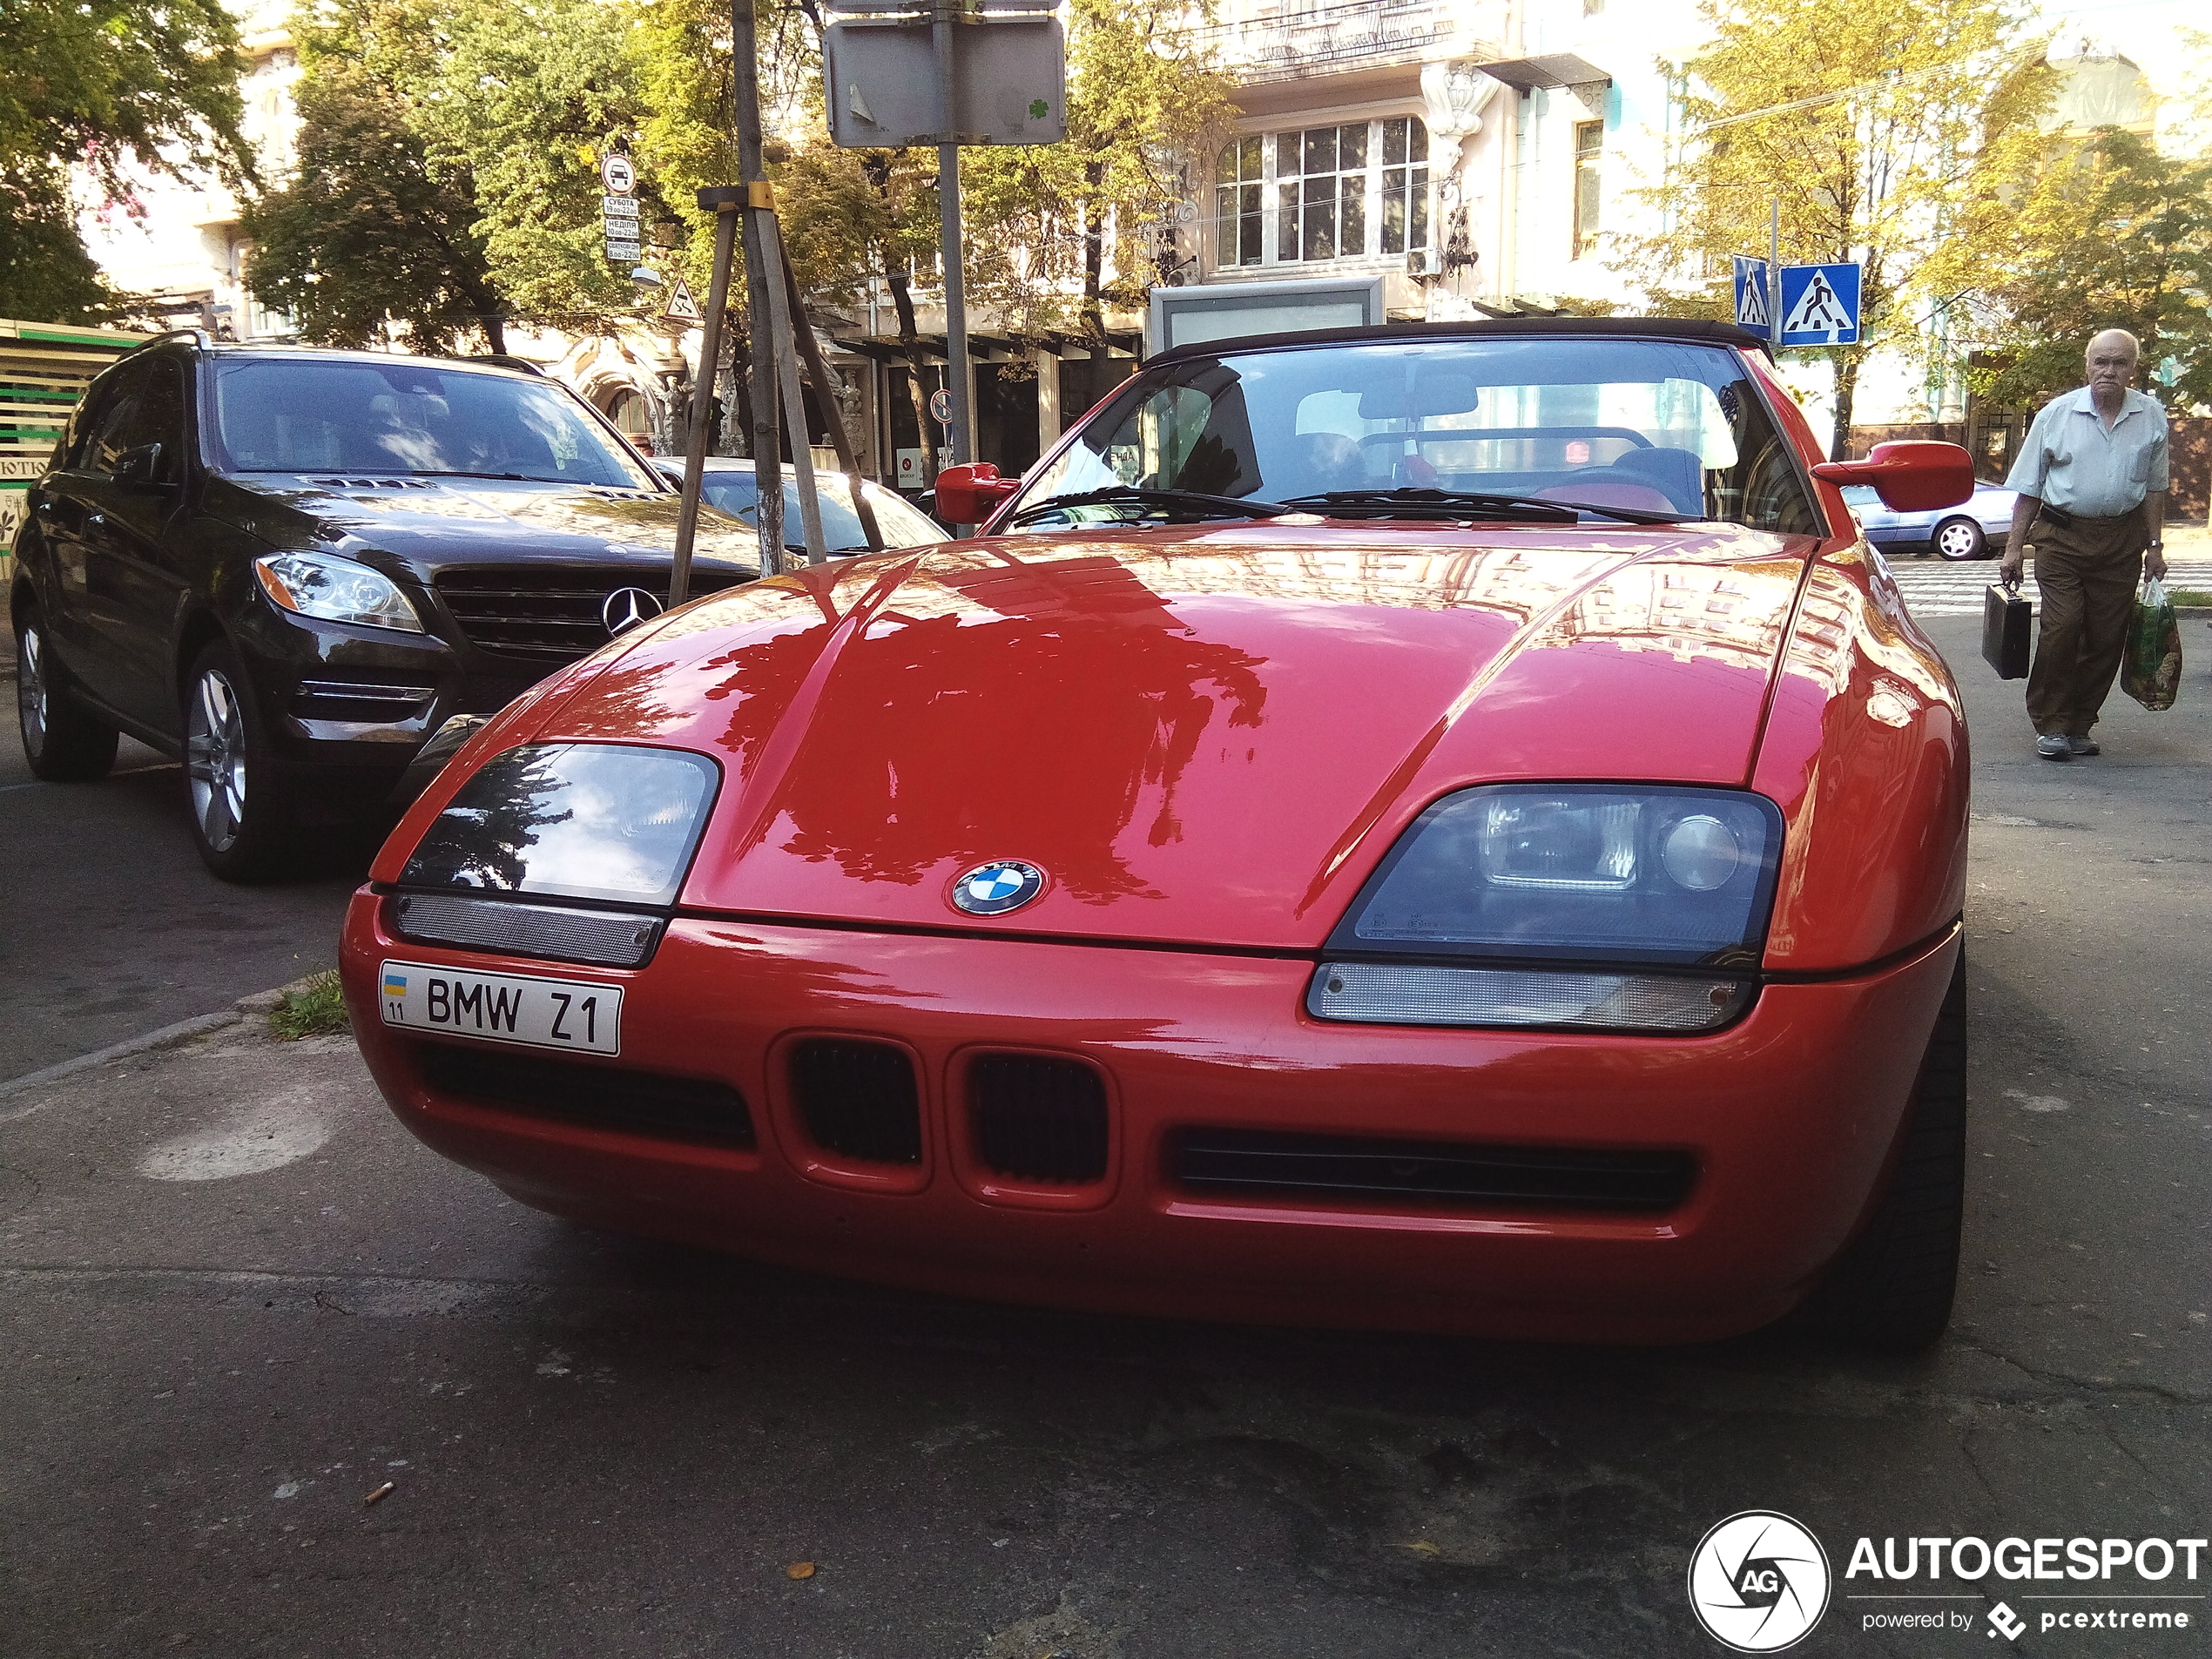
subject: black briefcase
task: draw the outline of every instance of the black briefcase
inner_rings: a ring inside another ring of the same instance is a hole
[[[1991,583],[1986,591],[1981,654],[2003,680],[2022,679],[2029,674],[2033,604],[2015,590],[2000,583]]]

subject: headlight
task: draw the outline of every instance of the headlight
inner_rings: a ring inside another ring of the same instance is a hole
[[[1737,1016],[1757,988],[1752,976],[1770,911],[1782,835],[1779,810],[1764,798],[1738,791],[1678,787],[1508,785],[1465,790],[1430,806],[1386,859],[1333,934],[1306,1001],[1315,1017],[1366,1022],[1575,1028],[1678,1032],[1709,1029]],[[1634,964],[1667,968],[1659,974],[1605,972]],[[1451,966],[1438,958],[1483,958],[1491,967]]]
[[[421,619],[408,598],[392,581],[374,570],[354,561],[327,554],[298,552],[264,556],[254,561],[255,573],[266,597],[283,609],[314,618],[418,632],[424,631]]]
[[[649,955],[659,934],[656,912],[674,903],[705,824],[720,775],[713,760],[688,752],[615,745],[559,744],[520,746],[491,759],[467,780],[425,833],[401,873],[395,909],[404,934],[480,948],[635,967]],[[581,899],[628,909],[587,909],[448,897],[456,888],[535,899]]]

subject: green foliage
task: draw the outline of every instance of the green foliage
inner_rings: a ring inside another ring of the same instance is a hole
[[[387,322],[395,322],[408,349],[429,353],[453,352],[469,331],[481,327],[494,348],[501,347],[501,301],[475,224],[478,216],[472,179],[465,169],[449,168],[434,177],[424,147],[409,125],[408,107],[388,82],[381,81],[358,55],[325,39],[299,87],[297,166],[288,184],[246,206],[243,227],[255,245],[251,280],[262,301],[291,315],[303,339],[319,345],[358,347],[381,341]]]
[[[0,316],[38,320],[98,322],[108,320],[118,300],[78,239],[63,170],[52,163],[27,158],[0,170]]]
[[[2036,67],[2041,44],[2025,35],[2026,10],[2011,0],[1862,0],[1847,6],[1807,5],[1797,0],[1703,0],[1711,44],[1689,62],[1682,111],[1693,136],[1662,181],[1641,192],[1668,228],[1618,246],[1619,261],[1673,314],[1732,315],[1730,255],[1767,253],[1770,204],[1780,202],[1780,253],[1784,263],[1861,260],[1865,266],[1861,344],[1822,349],[1836,361],[1839,429],[1847,431],[1858,367],[1869,349],[1883,345],[1924,352],[1931,344],[1922,320],[1973,282],[1972,249],[2000,225],[2006,206],[2033,178],[2042,142],[2036,121],[2049,98],[2049,73]]]
[[[2106,128],[2085,144],[2063,149],[2014,211],[2013,233],[1988,278],[1986,310],[1991,350],[1972,372],[1976,389],[2000,405],[2028,408],[2083,382],[2083,353],[2091,336],[2107,327],[2127,328],[2142,341],[2146,387],[2175,410],[2212,403],[2212,160],[2170,158],[2129,132]],[[2170,357],[2177,372],[2172,383],[2162,382],[2156,371]]]
[[[1062,145],[973,149],[963,155],[963,217],[974,298],[1000,309],[1008,332],[1032,335],[1071,326],[1098,331],[1104,303],[1139,304],[1156,278],[1160,238],[1176,204],[1198,189],[1186,173],[1187,158],[1226,134],[1233,83],[1194,44],[1190,29],[1211,17],[1211,6],[1190,7],[1172,0],[1071,0],[1068,9],[1068,138]]]
[[[105,321],[118,301],[95,268],[76,233],[66,169],[80,163],[110,199],[130,198],[132,168],[181,177],[202,168],[234,185],[251,174],[250,156],[238,128],[242,108],[237,83],[245,68],[234,22],[218,0],[78,0],[69,3],[0,3],[0,314],[57,321]]]
[[[349,1017],[343,999],[338,972],[328,970],[312,976],[300,989],[285,991],[280,1002],[267,1015],[271,1033],[278,1041],[294,1042],[308,1036],[339,1033],[349,1029]]]

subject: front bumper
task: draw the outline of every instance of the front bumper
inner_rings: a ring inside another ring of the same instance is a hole
[[[1769,984],[1743,1019],[1710,1037],[1660,1038],[1326,1025],[1301,1012],[1311,961],[678,920],[645,969],[610,973],[401,941],[388,931],[388,901],[364,888],[348,911],[341,967],[362,1049],[395,1113],[421,1140],[533,1205],[581,1219],[814,1269],[957,1294],[1139,1314],[1456,1331],[1546,1339],[1668,1342],[1721,1338],[1763,1325],[1793,1306],[1851,1236],[1878,1190],[1958,949],[1956,933],[1876,972],[1817,983]],[[381,1024],[375,977],[384,959],[624,985],[622,1067],[729,1084],[747,1103],[756,1138],[751,1148],[644,1136],[440,1093],[425,1082],[421,1040]],[[1697,1170],[1686,1198],[1662,1212],[1199,1192],[1177,1178],[1172,1150],[1193,1129],[1554,1148],[1687,1151]],[[979,1050],[1073,1056],[1097,1069],[1110,1103],[1110,1153],[1103,1179],[1062,1192],[999,1179],[979,1165],[963,1082]],[[810,1145],[781,1057],[797,1035],[867,1037],[904,1048],[920,1081],[921,1162],[872,1170]]]

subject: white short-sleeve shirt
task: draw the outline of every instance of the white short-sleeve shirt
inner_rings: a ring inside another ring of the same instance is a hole
[[[2108,431],[2095,408],[2089,388],[2083,388],[2053,399],[2038,413],[2006,481],[2007,487],[2066,511],[2093,517],[2115,517],[2140,506],[2148,492],[2168,488],[2168,416],[2159,401],[2142,391],[2128,390],[2121,413]]]

